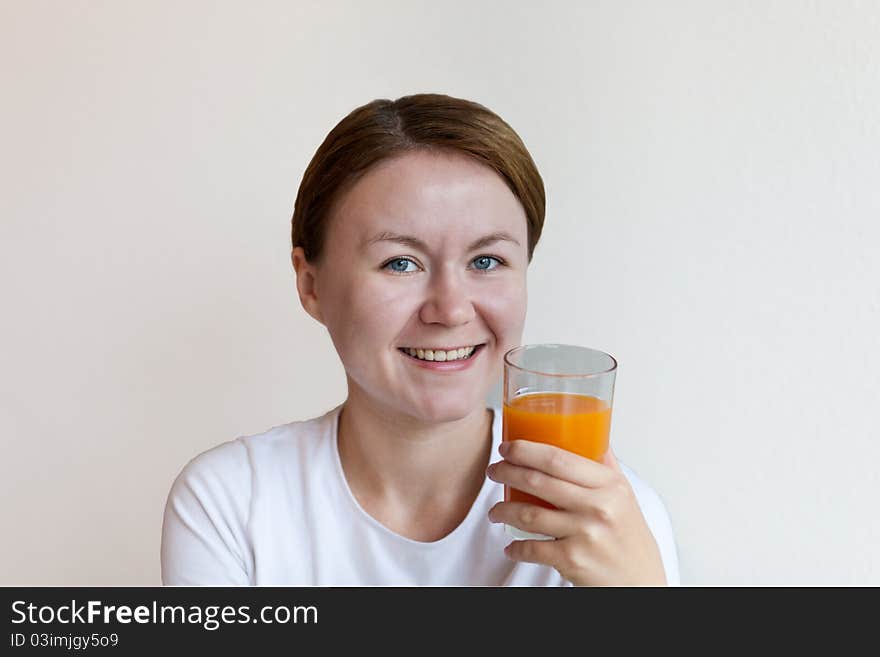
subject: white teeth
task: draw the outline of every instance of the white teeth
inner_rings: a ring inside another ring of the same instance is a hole
[[[469,356],[474,351],[475,347],[466,347],[448,351],[436,351],[429,349],[408,348],[404,350],[412,356],[423,360],[434,361],[449,361],[463,359]]]

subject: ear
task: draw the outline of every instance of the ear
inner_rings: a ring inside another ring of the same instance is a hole
[[[322,324],[324,324],[320,310],[317,293],[316,278],[316,273],[313,266],[309,264],[305,257],[304,250],[300,247],[295,247],[291,254],[291,258],[292,264],[296,273],[296,285],[301,303],[306,312]]]

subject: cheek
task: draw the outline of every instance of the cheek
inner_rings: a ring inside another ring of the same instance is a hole
[[[339,293],[335,297],[333,320],[329,331],[336,336],[337,350],[344,351],[371,349],[380,348],[389,344],[395,332],[400,330],[407,319],[408,305],[406,299],[386,287],[353,282],[340,287]]]
[[[357,290],[356,294],[350,295],[349,302],[353,312],[358,312],[361,317],[368,317],[378,324],[383,325],[388,329],[394,328],[388,323],[389,319],[407,316],[415,305],[417,299],[412,290],[407,290],[403,286],[383,285],[376,282],[363,281],[354,285]]]
[[[521,345],[525,322],[527,302],[526,289],[524,285],[519,287],[507,285],[504,289],[499,289],[496,294],[486,297],[480,311],[493,335],[496,342],[492,351],[486,355],[490,357],[487,365],[494,372],[493,376],[500,377],[503,370],[503,356],[507,351]]]
[[[525,322],[527,303],[527,289],[524,284],[518,285],[508,284],[504,286],[499,286],[488,294],[481,296],[481,311],[499,332],[520,334]]]

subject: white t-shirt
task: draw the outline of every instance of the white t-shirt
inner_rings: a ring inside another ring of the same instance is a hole
[[[503,485],[487,477],[466,518],[449,534],[435,542],[418,542],[389,530],[362,509],[346,483],[337,448],[337,430],[341,404],[321,417],[280,425],[258,435],[240,437],[203,452],[189,462],[174,481],[165,507],[161,551],[163,585],[358,586],[572,586],[553,567],[509,560],[502,551],[513,539],[505,531],[503,523],[491,523],[487,516],[489,509],[503,498]],[[679,585],[677,552],[670,520],[663,503],[654,490],[621,463],[660,549],[669,585]],[[499,459],[497,450],[501,440],[501,408],[492,408],[492,462]]]

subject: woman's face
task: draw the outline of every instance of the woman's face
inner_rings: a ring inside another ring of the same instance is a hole
[[[456,420],[483,408],[487,393],[501,375],[503,354],[520,343],[526,315],[527,225],[525,211],[497,173],[463,155],[416,151],[384,161],[367,172],[339,201],[327,227],[324,258],[318,267],[306,263],[299,247],[292,254],[301,302],[310,314],[327,327],[347,374],[350,395],[367,398],[382,408],[433,423]],[[453,373],[424,369],[398,349],[402,347],[466,346],[484,344],[468,368]],[[372,240],[382,232],[411,237],[425,243],[423,247],[387,239]],[[475,241],[493,233],[504,233],[513,240],[499,240],[471,248]]]

